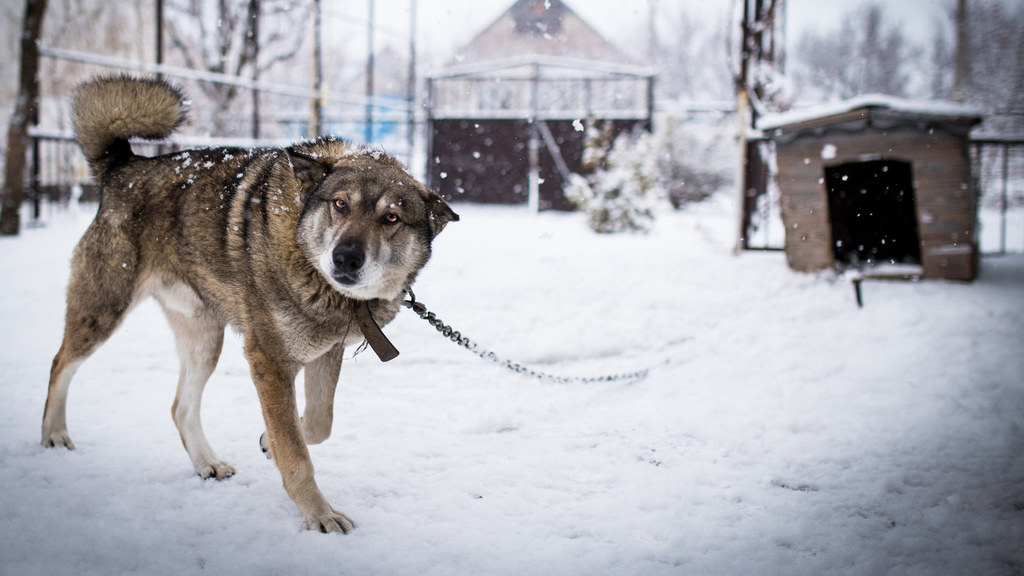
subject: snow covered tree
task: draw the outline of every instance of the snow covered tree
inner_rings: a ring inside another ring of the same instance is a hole
[[[588,177],[573,174],[565,191],[566,197],[587,214],[589,226],[598,233],[649,232],[655,218],[655,206],[664,196],[659,177],[658,155],[654,138],[649,132],[640,129],[613,137],[612,126],[589,121],[583,157],[584,168],[593,171]]]
[[[1010,132],[1020,131],[1024,126],[1021,117],[1024,107],[1021,95],[1024,90],[1024,7],[993,0],[968,3],[965,25],[967,68],[962,87],[962,99],[967,103],[982,107],[986,112],[986,127],[991,130]],[[935,63],[931,84],[933,98],[955,98],[953,75],[956,46],[955,35],[956,12],[949,10],[946,17],[946,26],[938,27],[935,33],[932,58]]]
[[[686,205],[706,199],[727,183],[736,161],[732,154],[735,145],[733,139],[725,132],[727,128],[720,123],[708,122],[692,122],[682,123],[672,116],[663,119],[655,133],[658,174],[660,185],[674,208],[681,209]]]

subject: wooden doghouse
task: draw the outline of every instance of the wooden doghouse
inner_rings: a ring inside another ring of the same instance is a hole
[[[853,267],[875,269],[889,265],[901,265],[915,276],[971,281],[977,275],[977,189],[972,173],[968,133],[982,118],[977,110],[946,103],[912,102],[891,97],[871,95],[807,111],[786,113],[763,118],[758,126],[775,146],[781,214],[785,228],[785,250],[790,268],[801,271]]]

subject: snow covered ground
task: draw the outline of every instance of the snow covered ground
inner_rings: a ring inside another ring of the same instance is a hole
[[[663,214],[651,235],[599,237],[587,231],[580,215],[458,205],[462,218],[437,238],[435,256],[416,286],[418,298],[465,334],[509,357],[561,375],[592,375],[655,366],[647,379],[632,383],[560,384],[520,377],[451,345],[407,310],[386,331],[402,355],[385,366],[369,352],[345,361],[333,438],[311,449],[320,485],[330,500],[359,523],[349,536],[308,533],[256,441],[264,427],[237,336],[231,335],[205,397],[204,422],[213,446],[240,471],[224,482],[196,478],[169,415],[178,369],[172,338],[155,304],[141,305],[112,340],[81,368],[71,389],[68,425],[77,450],[45,450],[37,444],[49,364],[60,340],[70,250],[91,217],[91,209],[52,214],[46,226],[0,242],[0,575],[232,574],[377,575],[945,574],[1014,575],[1024,571],[1024,256],[985,258],[978,282],[864,283],[865,308],[857,309],[849,280],[790,272],[781,253],[730,254],[733,211],[719,199],[685,213]]]

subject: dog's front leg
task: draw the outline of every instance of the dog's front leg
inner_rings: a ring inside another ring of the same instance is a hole
[[[305,365],[305,398],[306,402],[301,423],[306,444],[318,444],[326,440],[331,434],[333,419],[333,404],[344,352],[344,347],[339,344],[319,358]]]
[[[282,476],[284,487],[306,522],[307,528],[324,532],[347,532],[355,526],[351,519],[331,507],[316,484],[313,467],[299,422],[294,387],[297,368],[283,359],[286,355],[273,353],[260,344],[261,338],[250,333],[245,338],[245,349],[263,412],[271,454]]]

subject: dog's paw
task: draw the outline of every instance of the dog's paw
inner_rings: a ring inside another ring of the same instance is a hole
[[[270,450],[269,442],[266,431],[259,437],[259,443],[261,450],[265,455],[268,460],[272,460],[273,456]]]
[[[332,509],[330,513],[306,518],[306,525],[309,530],[315,530],[324,533],[339,532],[344,534],[348,533],[355,528],[355,524],[347,515]]]
[[[217,480],[222,480],[233,476],[236,472],[235,468],[226,462],[220,461],[211,461],[196,466],[196,473],[203,479],[215,478]]]
[[[41,445],[48,448],[59,447],[64,447],[71,451],[75,449],[74,443],[71,440],[66,430],[50,432],[44,432],[42,436]]]

